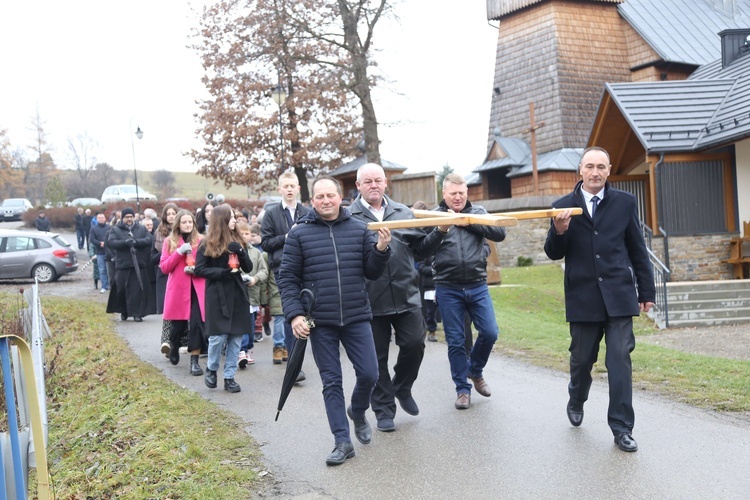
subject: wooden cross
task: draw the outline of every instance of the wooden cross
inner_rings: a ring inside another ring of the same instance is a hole
[[[368,229],[375,230],[385,227],[392,229],[412,228],[445,225],[461,225],[472,224],[498,226],[515,226],[521,220],[553,217],[566,210],[570,210],[572,215],[582,215],[582,208],[571,208],[569,209],[549,209],[488,214],[469,214],[433,211],[427,210],[412,210],[416,219],[411,219],[368,223]]]
[[[535,123],[534,103],[533,101],[529,103],[530,115],[530,127],[524,130],[523,133],[530,133],[531,135],[532,172],[533,182],[533,191],[534,195],[539,195],[538,175],[536,139],[536,130],[544,126],[544,122]]]

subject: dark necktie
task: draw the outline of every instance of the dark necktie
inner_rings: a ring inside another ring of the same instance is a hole
[[[285,207],[283,211],[289,227],[290,229],[294,224],[294,223],[290,213],[290,211],[289,209]]]
[[[592,206],[591,211],[591,216],[593,220],[600,198],[597,196],[593,196],[591,199]]]

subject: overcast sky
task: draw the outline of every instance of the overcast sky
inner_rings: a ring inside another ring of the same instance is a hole
[[[195,145],[195,100],[203,96],[202,71],[197,55],[188,47],[190,28],[198,25],[186,0],[112,2],[76,0],[61,1],[43,0],[23,2],[0,2],[0,42],[3,70],[0,80],[0,127],[8,130],[13,146],[30,146],[35,141],[30,122],[38,109],[58,165],[68,165],[67,140],[85,132],[98,143],[96,158],[122,170],[134,167],[131,141],[136,124],[145,132],[142,140],[133,139],[138,170],[195,171],[194,165],[182,154]],[[376,61],[387,82],[375,92],[383,158],[407,166],[410,172],[441,169],[446,163],[464,175],[483,161],[486,148],[497,30],[486,22],[485,1],[407,0],[395,4],[399,21],[387,20],[375,28]]]

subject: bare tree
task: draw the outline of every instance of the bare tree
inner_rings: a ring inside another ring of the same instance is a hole
[[[156,186],[161,198],[168,198],[174,195],[175,189],[175,177],[173,173],[167,170],[161,169],[163,170],[158,170],[152,173],[152,178]]]
[[[45,122],[42,120],[38,107],[31,121],[31,128],[35,133],[35,143],[29,148],[32,150],[35,160],[26,162],[23,181],[26,188],[27,197],[36,202],[40,200],[44,197],[44,190],[50,175],[56,167],[46,137],[46,133],[44,129]]]
[[[90,197],[99,194],[94,192],[90,185],[90,181],[94,173],[96,164],[96,158],[94,154],[97,145],[94,139],[85,132],[77,135],[75,138],[68,138],[68,151],[69,159],[75,169],[81,185],[79,191],[81,196]]]

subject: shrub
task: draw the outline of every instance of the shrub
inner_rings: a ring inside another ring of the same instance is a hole
[[[531,257],[519,256],[517,259],[517,266],[519,267],[523,267],[532,266],[533,264],[533,260]]]

